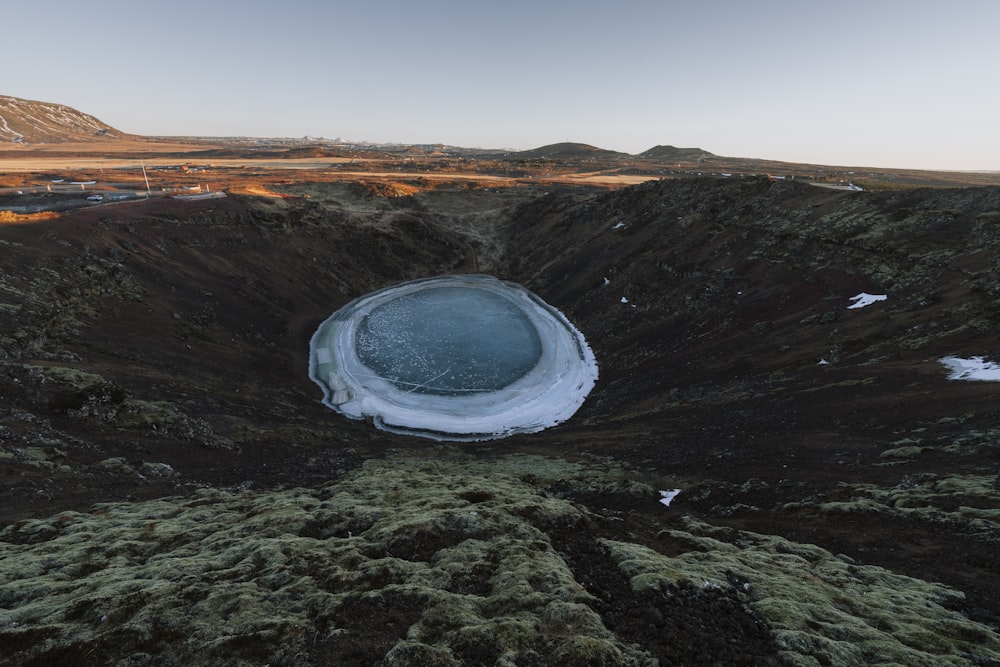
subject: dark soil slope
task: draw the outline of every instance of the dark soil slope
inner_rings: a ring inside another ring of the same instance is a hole
[[[0,653],[6,664],[45,664],[88,649],[99,664],[577,664],[864,664],[886,659],[902,664],[997,664],[1000,577],[994,561],[1000,539],[1000,383],[948,380],[942,356],[1000,358],[1000,189],[918,190],[884,194],[831,191],[789,181],[738,178],[661,181],[611,192],[566,188],[428,192],[388,199],[350,184],[287,186],[289,197],[143,202],[89,209],[42,223],[0,227],[0,528],[0,570],[32,585],[0,587]],[[384,433],[326,410],[306,373],[309,339],[318,323],[347,300],[400,281],[433,275],[482,271],[522,283],[565,313],[588,338],[600,365],[599,383],[574,419],[550,431],[457,448]],[[863,308],[848,308],[862,292],[887,297]],[[667,508],[657,490],[682,490]],[[23,570],[29,562],[50,562],[49,570]]]

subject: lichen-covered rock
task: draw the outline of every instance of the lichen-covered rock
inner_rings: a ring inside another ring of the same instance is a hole
[[[643,546],[608,541],[612,554],[637,590],[652,588],[667,593],[680,582],[696,582],[706,589],[733,589],[747,607],[757,613],[770,627],[783,660],[792,665],[970,665],[1000,659],[1000,634],[944,606],[960,594],[942,586],[895,574],[879,567],[858,565],[815,546],[793,543],[779,537],[723,530],[693,519],[686,521],[686,531],[668,531],[672,537],[690,543],[692,551],[669,557]]]
[[[821,511],[843,513],[875,513],[934,524],[957,526],[965,533],[987,540],[1000,540],[1000,491],[997,487],[997,475],[940,476],[928,473],[921,475],[908,477],[893,487],[883,487],[872,484],[845,485],[844,489],[853,492],[849,500],[832,500],[818,504]]]
[[[433,462],[402,456],[370,462],[346,480],[321,487],[259,493],[204,489],[191,496],[125,504],[102,504],[89,513],[66,512],[47,519],[18,522],[0,532],[0,652],[4,664],[55,661],[86,651],[102,662],[180,664],[429,664],[656,665],[658,649],[628,639],[607,615],[608,605],[594,597],[577,578],[584,569],[557,548],[569,534],[591,532],[593,520],[584,508],[541,490],[560,478],[568,490],[593,486],[626,495],[637,493],[625,468],[514,455],[485,461],[441,453]],[[756,664],[839,664],[963,665],[978,659],[1000,659],[1000,642],[993,630],[941,606],[955,591],[876,568],[852,564],[819,548],[769,536],[720,529],[689,519],[683,528],[667,529],[662,537],[687,548],[669,556],[643,544],[601,539],[617,568],[637,592],[654,588],[667,604],[691,609],[690,624],[711,623],[712,605],[722,603],[767,625],[775,647]],[[708,604],[692,604],[701,595]]]

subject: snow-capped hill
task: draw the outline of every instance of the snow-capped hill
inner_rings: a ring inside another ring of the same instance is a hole
[[[65,105],[23,99],[15,97],[0,95],[0,142],[26,143],[24,144],[74,142],[124,138],[128,135],[106,124],[92,116]]]

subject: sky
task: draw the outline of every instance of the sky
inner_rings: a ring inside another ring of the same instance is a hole
[[[526,149],[567,140],[635,154],[657,145],[701,148],[718,155],[834,165],[958,170],[1000,170],[1000,0],[846,0],[820,3],[809,0],[510,0],[501,3],[483,0],[173,0],[169,2],[18,0],[0,8],[0,94],[69,105],[125,132],[150,135],[313,137],[393,143],[441,143],[468,147]]]

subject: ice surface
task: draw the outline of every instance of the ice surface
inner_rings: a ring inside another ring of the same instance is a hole
[[[488,276],[442,276],[409,282],[363,296],[341,308],[320,325],[310,344],[310,376],[323,390],[325,404],[353,419],[371,418],[378,428],[442,440],[472,441],[499,438],[515,433],[534,432],[560,423],[575,414],[597,379],[597,363],[582,334],[559,312],[520,286]]]
[[[496,391],[514,382],[535,367],[541,354],[541,342],[532,321],[514,302],[490,291],[451,286],[427,289],[395,298],[373,309],[360,322],[355,335],[355,346],[360,361],[400,389],[432,394],[453,395],[465,392]]]
[[[940,359],[940,362],[952,370],[947,379],[961,380],[1000,381],[1000,367],[997,363],[985,361],[982,356],[967,358],[947,357]]]

